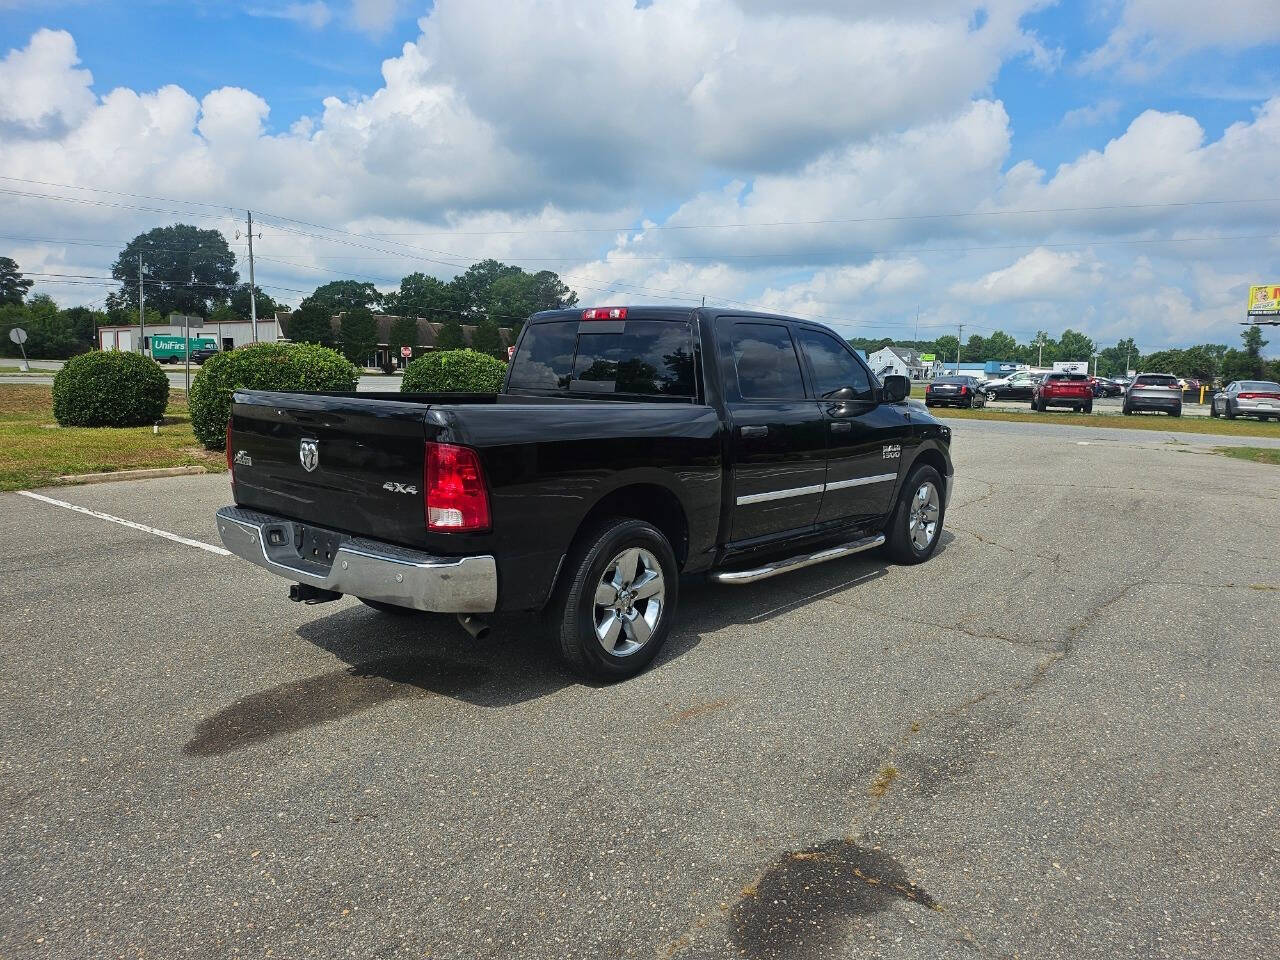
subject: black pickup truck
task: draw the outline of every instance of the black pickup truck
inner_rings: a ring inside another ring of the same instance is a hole
[[[889,376],[882,385],[842,339],[820,324],[779,316],[707,308],[609,307],[538,313],[524,324],[500,394],[284,393],[236,391],[226,448],[235,504],[217,511],[217,527],[228,550],[293,582],[290,598],[315,603],[352,595],[383,613],[453,612],[474,635],[486,630],[483,613],[528,610],[543,615],[566,662],[584,676],[609,680],[632,676],[651,661],[671,629],[681,575],[704,574],[723,584],[742,584],[880,546],[898,563],[923,562],[936,548],[953,482],[949,428],[918,406],[907,405],[908,380]]]

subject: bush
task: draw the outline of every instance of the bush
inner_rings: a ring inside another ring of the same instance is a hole
[[[496,393],[500,388],[507,372],[505,364],[491,356],[468,349],[427,353],[411,361],[405,368],[401,386],[401,392],[414,393],[464,392],[483,393]]]
[[[52,391],[54,417],[60,425],[90,427],[106,426],[124,427],[154,424],[162,418],[168,402],[169,382],[160,365],[150,358],[131,352],[105,352],[95,351],[70,358],[55,375]]]
[[[225,445],[225,433],[234,390],[243,389],[282,391],[319,391],[350,392],[357,388],[358,370],[335,350],[310,343],[259,343],[212,356],[203,365],[193,381],[189,401],[193,429],[197,438],[209,449],[222,449]]]

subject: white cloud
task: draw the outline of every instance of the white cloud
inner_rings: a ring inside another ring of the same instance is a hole
[[[358,29],[373,34],[381,34],[386,32],[394,22],[399,13],[399,0],[352,0],[351,9],[352,20]]]
[[[82,121],[93,108],[96,100],[91,90],[92,78],[90,71],[76,67],[79,62],[74,41],[70,35],[62,31],[40,30],[32,36],[27,48],[11,51],[0,64],[0,87],[5,93],[0,99],[0,134],[12,137],[56,138]]]
[[[245,12],[251,16],[286,20],[302,24],[313,29],[320,29],[328,24],[332,16],[331,10],[324,0],[313,0],[313,2],[293,2],[280,7],[254,7],[246,8]]]
[[[586,301],[715,302],[765,306],[839,320],[843,332],[905,333],[920,303],[923,329],[958,321],[1013,330],[1092,323],[1101,336],[1176,337],[1234,340],[1234,287],[1277,261],[1277,241],[1112,245],[1106,243],[1273,232],[1278,203],[1132,206],[1280,195],[1280,96],[1211,141],[1195,118],[1172,112],[1144,111],[1110,142],[1048,171],[1016,157],[1010,117],[988,89],[1000,63],[1027,53],[1031,42],[1018,25],[1019,4],[994,6],[985,18],[930,0],[849,4],[811,0],[800,7],[725,0],[664,0],[638,10],[630,0],[547,0],[540,17],[487,0],[441,0],[420,23],[424,34],[382,65],[382,84],[369,97],[326,99],[316,113],[279,132],[269,130],[270,105],[253,90],[224,86],[197,99],[177,86],[95,93],[69,34],[43,31],[0,61],[0,117],[0,168],[6,175],[265,211],[363,234],[344,244],[264,214],[259,277],[266,284],[300,290],[353,275],[389,284],[416,268],[445,275],[485,255],[562,273]],[[93,247],[32,243],[21,260],[101,271],[125,237],[159,223],[183,219],[235,230],[227,210],[117,198],[120,205],[58,204],[0,194],[0,212],[13,235],[94,239],[105,243],[95,269]],[[1167,289],[1176,321],[1158,322],[1142,300]],[[1066,207],[1108,208],[1072,213],[1025,213]],[[1087,108],[1100,116],[1113,108],[1104,100]]]
[[[1086,57],[1083,65],[1089,70],[1117,66],[1127,73],[1141,75],[1160,69],[1174,59],[1196,50],[1209,48],[1230,51],[1239,51],[1280,42],[1280,21],[1274,0],[1126,0],[1118,23],[1103,46]]]
[[[1091,254],[1076,252],[1057,252],[1039,247],[1006,267],[988,273],[975,281],[952,284],[949,291],[952,297],[986,305],[1033,300],[1046,301],[1074,300],[1083,298],[1101,283],[1103,267]]]
[[[1065,130],[1069,130],[1092,127],[1113,121],[1118,116],[1121,106],[1120,102],[1113,98],[1107,98],[1098,102],[1069,110],[1065,112],[1060,122],[1060,126]]]

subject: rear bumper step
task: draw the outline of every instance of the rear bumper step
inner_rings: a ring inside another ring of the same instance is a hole
[[[311,589],[298,591],[298,600],[323,603],[328,594],[344,594],[425,611],[457,613],[485,613],[494,611],[497,604],[497,568],[493,556],[439,557],[408,548],[333,531],[252,510],[226,506],[217,512],[217,527],[223,543],[230,552],[281,577]],[[320,543],[325,550],[324,559],[305,555],[299,544]]]
[[[811,553],[802,554],[749,570],[719,571],[711,574],[710,579],[715,582],[736,585],[752,583],[806,567],[858,553],[884,545],[886,539],[883,533],[857,540]]]

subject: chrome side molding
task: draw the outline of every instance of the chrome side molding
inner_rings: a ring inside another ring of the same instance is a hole
[[[883,545],[886,539],[884,534],[878,534],[811,553],[798,555],[753,569],[732,571],[718,571],[709,575],[712,581],[724,584],[741,585],[755,582],[806,567],[858,553]]]

